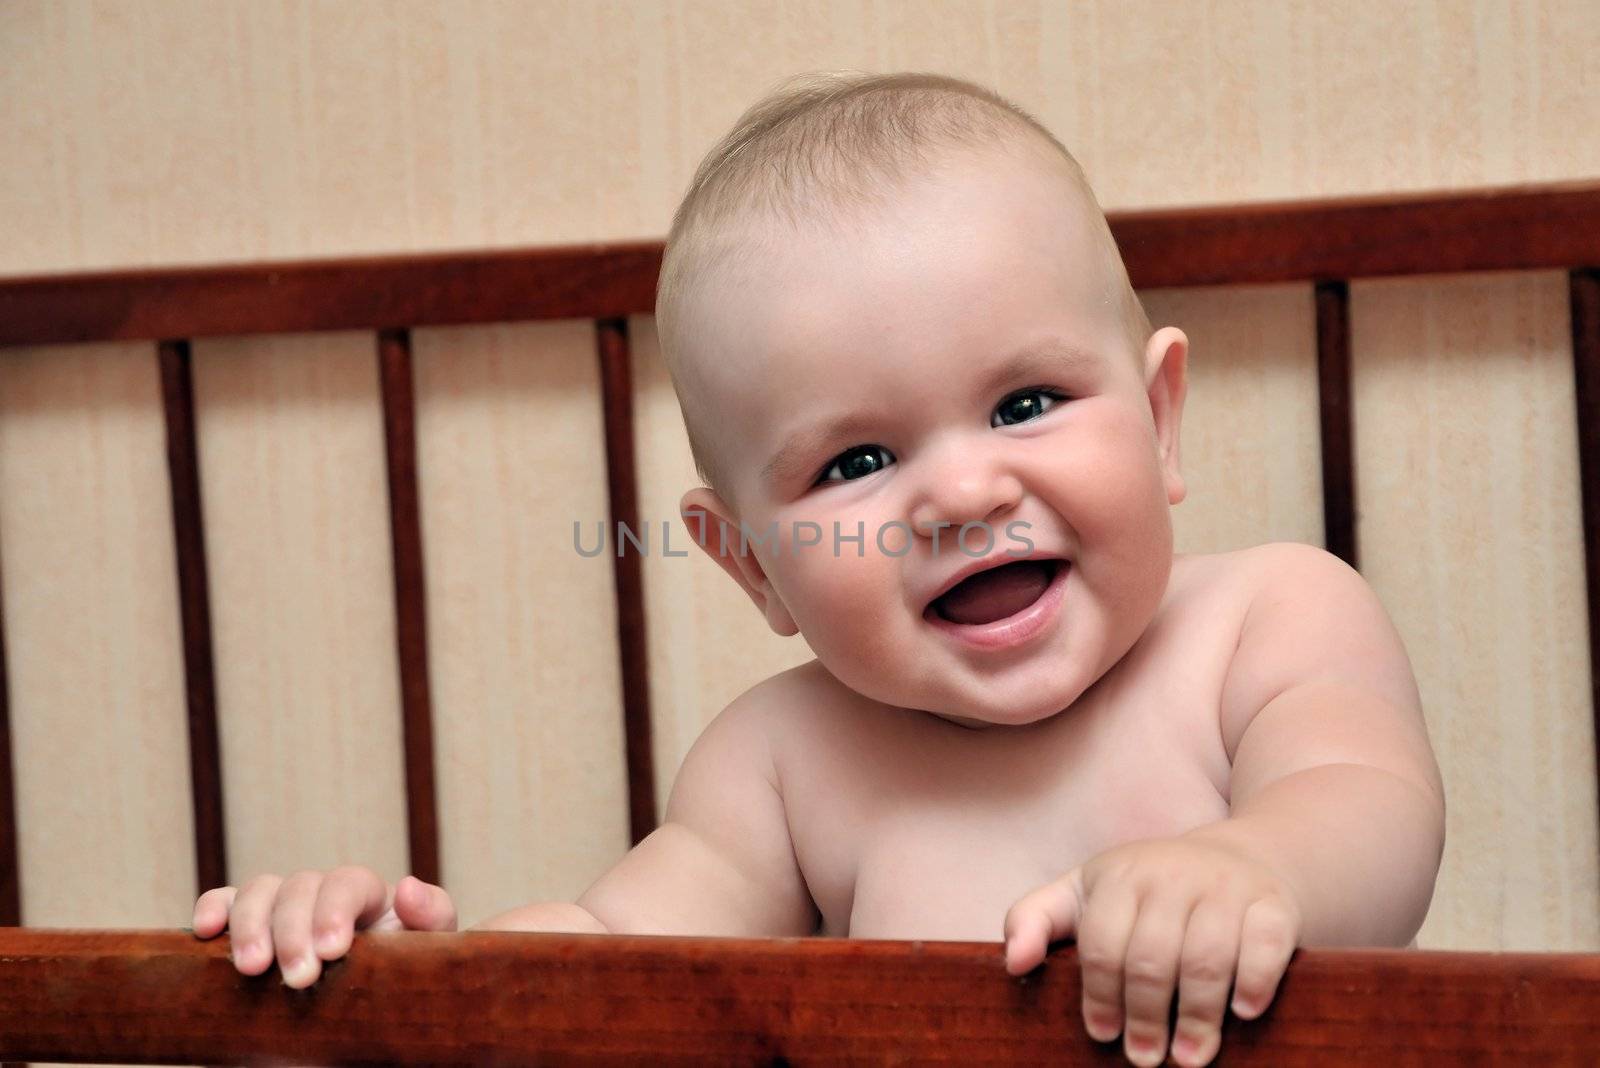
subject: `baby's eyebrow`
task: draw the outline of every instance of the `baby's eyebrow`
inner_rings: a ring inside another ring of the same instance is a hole
[[[985,377],[981,389],[984,394],[1033,380],[1041,384],[1046,380],[1063,375],[1073,376],[1083,374],[1093,369],[1098,362],[1098,357],[1090,351],[1059,340],[1052,340],[1025,347],[1000,360]]]
[[[801,428],[787,436],[762,469],[762,478],[769,485],[784,485],[803,475],[809,478],[813,473],[809,469],[817,452],[839,441],[852,439],[869,431],[870,421],[857,412],[833,417]]]

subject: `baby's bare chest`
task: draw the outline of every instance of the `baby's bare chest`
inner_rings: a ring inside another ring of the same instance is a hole
[[[829,936],[1000,941],[1004,913],[1018,898],[1108,848],[1131,840],[1176,835],[1227,816],[1227,760],[1218,727],[1218,699],[1235,636],[1225,626],[1189,633],[1166,648],[1135,650],[1147,659],[1091,691],[1072,708],[1043,724],[1021,729],[970,731],[920,712],[887,712],[833,723],[809,768],[791,768],[784,776],[785,803],[798,861],[822,915],[821,933]]]

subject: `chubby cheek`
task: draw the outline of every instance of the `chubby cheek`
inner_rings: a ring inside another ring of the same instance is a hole
[[[1170,542],[1170,516],[1162,467],[1150,429],[1131,415],[1105,416],[1067,448],[1061,449],[1052,459],[1062,467],[1055,481],[1064,499],[1057,503],[1061,510],[1087,547],[1102,552],[1141,554],[1162,541]]]
[[[826,667],[849,686],[870,693],[872,673],[884,670],[906,648],[905,607],[897,560],[880,556],[869,542],[860,557],[854,544],[844,543],[835,557],[830,539],[781,562],[781,574],[773,583],[805,639]]]
[[[1129,566],[1147,567],[1151,557],[1170,556],[1172,540],[1170,509],[1159,470],[1152,466],[1125,469],[1120,476],[1099,480],[1093,490],[1093,498],[1085,512],[1081,531],[1103,557],[1126,562]]]
[[[1106,637],[1114,643],[1132,626],[1136,635],[1158,603],[1169,575],[1173,543],[1172,524],[1163,475],[1147,430],[1132,420],[1107,426],[1094,449],[1077,451],[1075,468],[1063,480],[1063,499],[1058,506],[1078,538],[1079,578],[1107,610],[1130,618],[1112,624]]]

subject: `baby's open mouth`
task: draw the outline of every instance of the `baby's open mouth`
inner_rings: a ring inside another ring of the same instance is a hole
[[[927,611],[949,622],[961,625],[983,625],[1007,618],[1029,607],[1041,597],[1066,561],[1053,559],[1015,561],[973,574],[931,602]]]

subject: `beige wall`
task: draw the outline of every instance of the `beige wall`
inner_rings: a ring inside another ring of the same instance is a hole
[[[0,8],[0,273],[660,236],[699,154],[778,75],[811,68],[934,69],[987,81],[1035,112],[1078,153],[1108,208],[1463,186],[1600,175],[1600,140],[1585,135],[1599,90],[1600,10],[1590,3],[710,3],[10,3]],[[1600,949],[1594,769],[1568,336],[1559,274],[1363,283],[1353,286],[1360,530],[1366,571],[1409,642],[1451,794],[1450,840],[1427,945]],[[591,326],[511,324],[417,334],[420,455],[445,875],[467,923],[524,899],[572,895],[626,847],[610,569],[570,551],[570,520],[605,514]],[[165,925],[187,922],[193,891],[180,661],[154,348],[125,345],[0,352],[0,539],[27,923]],[[328,335],[197,344],[197,401],[214,599],[230,858],[234,875],[358,859],[397,877],[405,865],[394,646],[374,347],[368,335]],[[1181,548],[1203,552],[1273,539],[1321,541],[1311,308],[1307,287],[1146,293],[1154,318],[1186,326],[1195,343],[1184,445],[1192,496],[1175,514]],[[730,696],[806,652],[773,636],[708,560],[651,558],[646,575],[661,794],[696,731]],[[647,317],[633,321],[643,515],[668,518],[693,473]]]

